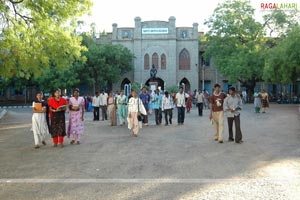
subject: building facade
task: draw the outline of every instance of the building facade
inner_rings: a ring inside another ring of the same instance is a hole
[[[135,27],[127,28],[121,27],[120,29],[117,24],[113,24],[113,30],[111,36],[111,40],[112,44],[120,44],[125,46],[135,55],[134,64],[134,70],[124,75],[120,81],[114,84],[114,88],[123,88],[124,84],[135,82],[137,82],[143,85],[149,85],[150,77],[150,71],[153,65],[157,69],[156,79],[158,86],[164,89],[165,87],[177,85],[184,85],[186,91],[198,88],[199,75],[198,70],[199,53],[198,44],[199,37],[198,30],[198,24],[194,23],[191,27],[176,27],[176,21],[175,17],[170,17],[168,21],[142,21],[140,17],[135,17]]]

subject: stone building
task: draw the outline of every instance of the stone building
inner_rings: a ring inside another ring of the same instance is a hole
[[[171,16],[168,21],[141,21],[140,17],[135,17],[135,27],[128,28],[124,27],[119,28],[117,24],[113,24],[113,30],[111,36],[112,44],[121,44],[127,47],[135,56],[134,63],[134,70],[124,75],[120,81],[114,84],[114,88],[122,88],[126,83],[138,82],[144,85],[149,85],[150,73],[150,68],[154,65],[157,70],[157,79],[158,85],[162,88],[175,85],[185,85],[186,91],[198,88],[198,79],[199,81],[198,66],[199,57],[198,42],[199,37],[198,30],[198,24],[194,23],[191,27],[176,27],[176,18]]]

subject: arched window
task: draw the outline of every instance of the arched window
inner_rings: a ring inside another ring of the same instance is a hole
[[[157,70],[158,68],[158,54],[156,53],[155,52],[152,56],[152,66],[153,64],[156,68]]]
[[[150,55],[146,54],[144,56],[144,68],[145,70],[149,70],[150,69],[149,56]]]
[[[190,57],[189,52],[185,49],[184,49],[180,52],[179,57],[179,70],[190,70]]]
[[[165,54],[162,54],[161,57],[161,69],[165,70],[166,68],[166,58]]]

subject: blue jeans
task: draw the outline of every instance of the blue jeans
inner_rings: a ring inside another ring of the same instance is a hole
[[[185,113],[185,107],[177,107],[178,113],[178,124],[183,124],[184,123]]]

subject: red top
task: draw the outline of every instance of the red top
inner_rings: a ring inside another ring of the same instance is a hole
[[[56,98],[51,98],[48,103],[48,106],[54,108],[52,109],[56,109],[61,106],[66,105],[67,105],[67,101],[63,98],[61,97],[57,102]]]
[[[60,98],[60,100],[58,101],[54,98],[56,97],[53,97],[49,99],[48,102],[48,106],[54,108],[52,109],[56,109],[60,106],[62,106],[67,104],[67,102],[64,98]],[[51,121],[52,119],[52,112],[50,111],[49,112]]]

